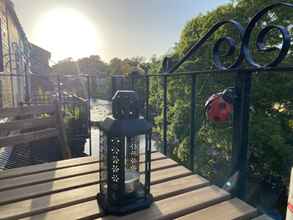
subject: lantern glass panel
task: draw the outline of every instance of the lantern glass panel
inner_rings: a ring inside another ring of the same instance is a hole
[[[107,192],[107,173],[108,168],[107,163],[107,157],[108,153],[107,148],[108,150],[107,143],[107,137],[103,131],[101,129],[100,131],[100,137],[99,135],[100,141],[100,147],[99,151],[100,161],[100,182],[101,180],[100,189],[101,193],[106,194]]]
[[[139,168],[140,163],[139,146],[140,148],[139,142],[140,144],[139,136],[134,136],[136,137],[126,137],[125,144],[125,193],[127,194],[135,192],[139,188],[140,172],[140,166]]]
[[[141,156],[140,163],[140,172],[145,174],[143,175],[141,175],[140,182],[143,186],[147,195],[149,192],[149,183],[146,182],[147,178],[146,175],[151,175],[149,174],[150,170],[150,160],[151,160],[150,156],[148,160],[147,155],[147,154],[151,152],[151,139],[150,141],[151,135],[147,134],[145,135],[141,135],[140,138],[140,154],[143,154],[143,156]]]

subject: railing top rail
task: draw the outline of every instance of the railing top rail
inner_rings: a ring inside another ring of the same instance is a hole
[[[282,67],[274,67],[254,68],[245,68],[241,69],[241,68],[236,69],[220,70],[215,70],[217,69],[212,70],[208,70],[204,71],[205,70],[193,71],[187,71],[171,73],[163,73],[163,72],[156,74],[138,75],[132,76],[130,77],[136,78],[140,78],[157,77],[161,77],[165,76],[170,77],[175,76],[194,75],[213,74],[223,74],[239,72],[260,73],[273,72],[281,72],[279,71],[293,72],[293,66],[287,66],[289,67],[284,66]],[[112,77],[115,78],[120,78],[118,77]]]
[[[64,78],[69,77],[90,77],[90,75],[86,74],[43,74],[29,73],[31,74],[27,74],[31,76],[42,77],[66,77]],[[24,74],[0,74],[0,78],[1,76],[8,77],[23,77],[26,75]]]
[[[293,9],[293,4],[291,3],[279,2],[266,7],[260,11],[251,19],[246,28],[245,28],[238,22],[234,20],[228,20],[219,22],[214,25],[199,41],[192,45],[190,49],[173,65],[170,57],[165,57],[163,64],[163,73],[168,74],[176,72],[182,64],[193,56],[209,39],[218,29],[225,25],[231,25],[238,31],[240,38],[240,47],[239,54],[236,58],[235,62],[229,65],[222,64],[220,49],[223,44],[227,44],[228,48],[226,53],[223,58],[232,57],[236,54],[237,42],[233,37],[227,36],[222,37],[215,42],[212,53],[212,58],[214,66],[219,70],[226,71],[230,70],[239,71],[243,66],[244,61],[249,66],[255,71],[259,71],[262,69],[271,70],[266,68],[277,67],[286,57],[290,49],[291,39],[289,29],[290,28],[279,25],[266,25],[258,34],[256,40],[256,49],[260,52],[267,52],[278,51],[278,55],[269,63],[265,64],[258,64],[253,57],[250,46],[252,33],[256,26],[263,16],[267,14],[272,10],[279,7],[285,7]],[[282,42],[279,47],[276,46],[266,45],[266,36],[273,30],[278,32],[282,38]]]

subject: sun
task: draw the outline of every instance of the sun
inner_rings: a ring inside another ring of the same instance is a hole
[[[47,14],[43,15],[37,23],[34,29],[32,38],[34,43],[48,50],[52,53],[52,58],[56,61],[71,57],[75,59],[92,55],[98,54],[98,50],[102,47],[101,36],[97,32],[97,27],[85,16],[77,10],[69,8],[59,8],[49,11]]]

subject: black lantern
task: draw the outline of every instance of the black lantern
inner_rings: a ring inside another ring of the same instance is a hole
[[[139,118],[139,100],[136,92],[132,91],[126,91],[122,90],[116,92],[112,100],[112,107],[113,117],[109,117],[99,124],[100,132],[100,182],[100,192],[97,197],[100,205],[106,213],[117,215],[121,215],[140,210],[149,207],[153,201],[153,197],[150,193],[151,142],[151,135],[152,125],[144,119]],[[139,145],[142,134],[145,140],[144,146]],[[144,157],[139,154],[143,149],[145,153]]]

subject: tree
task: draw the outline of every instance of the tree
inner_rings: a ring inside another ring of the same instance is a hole
[[[98,96],[102,99],[110,90],[110,83],[105,83],[105,85],[98,87],[97,81],[107,82],[104,80],[108,74],[107,75],[108,68],[107,64],[102,61],[98,55],[92,55],[92,56],[79,59],[79,60],[75,61],[70,58],[61,61],[52,67],[53,74],[62,75],[77,75],[86,74],[90,76],[90,93],[94,96]],[[83,97],[86,97],[87,91],[86,87],[87,87],[86,81],[87,79],[83,77],[76,78],[72,77],[70,78],[64,78],[63,86],[66,91],[76,94],[78,94]]]
[[[79,59],[77,62],[81,73],[88,74],[92,76],[103,76],[107,74],[108,68],[107,64],[101,60],[100,56],[96,55],[92,55],[92,56]]]
[[[75,75],[79,73],[79,69],[75,61],[74,62],[72,58],[68,58],[60,61],[56,64],[52,66],[52,72],[55,74],[70,75],[75,74]]]
[[[100,56],[96,55],[91,56],[82,58],[76,61],[75,62],[72,58],[68,58],[59,62],[52,67],[52,72],[58,75],[73,75],[86,74],[90,76],[90,92],[92,97],[103,99],[111,99],[112,92],[111,77],[113,75],[127,75],[135,71],[140,74],[144,74],[148,70],[149,66],[146,62],[144,57],[136,57],[123,59],[115,58],[112,59],[109,64],[108,64],[101,60]],[[67,78],[66,82],[64,82],[64,86],[67,91],[70,91],[76,94],[86,94],[87,91],[83,92],[80,90],[85,90],[86,86],[88,86],[84,84],[86,83],[84,76],[81,80],[76,80],[73,85],[73,78]],[[140,82],[136,82],[136,88],[142,96],[143,98],[145,89],[143,81],[138,81]]]
[[[290,74],[280,73],[267,75],[256,75],[253,79],[253,90],[251,100],[249,144],[250,184],[253,179],[257,179],[262,183],[267,183],[272,187],[277,184],[287,186],[289,174],[293,160],[292,139],[292,106],[293,100],[292,93],[293,79]],[[199,173],[216,183],[223,184],[230,174],[229,168],[232,144],[231,140],[232,128],[231,124],[218,125],[212,124],[206,121],[203,104],[211,94],[221,91],[225,88],[233,85],[233,75],[213,75],[200,75],[197,79],[197,144],[198,148],[196,168]],[[189,140],[191,81],[187,76],[173,78],[169,76],[168,91],[168,129],[168,141],[172,148],[172,157],[178,159],[185,164],[188,159]],[[221,20],[234,19],[239,21],[245,27],[253,15],[263,7],[274,2],[267,0],[238,0],[222,6],[211,12],[197,16],[187,23],[183,29],[179,43],[175,47],[172,56],[176,59],[182,56],[194,43],[199,41],[207,32],[212,25]],[[240,42],[239,35],[231,26],[225,26],[217,31],[203,47],[187,62],[181,67],[180,71],[205,70],[213,68],[212,62],[212,47],[217,39],[224,36],[230,36]],[[251,42],[256,42],[257,33],[267,24],[275,24],[287,26],[293,23],[292,11],[283,8],[270,13],[262,19],[253,34]],[[154,119],[156,123],[156,130],[162,137],[162,88],[160,79],[156,78],[151,81],[151,98],[152,108],[159,114]],[[259,63],[267,63],[275,57],[276,53],[265,53],[257,51],[252,45],[253,55]],[[280,42],[280,36],[272,33],[265,39],[268,46],[278,46]],[[159,73],[161,64],[154,63],[151,69],[153,73]],[[291,51],[284,64],[292,63],[293,59]],[[235,57],[226,58],[223,54],[221,58],[230,64]],[[221,51],[225,52],[228,47],[222,46]],[[274,201],[276,207],[278,202]]]
[[[109,66],[109,71],[111,75],[127,75],[132,72],[138,68],[143,68],[143,70],[147,70],[147,64],[144,57],[135,57],[131,58],[127,58],[123,60],[122,60],[118,58],[114,58],[110,61]]]

